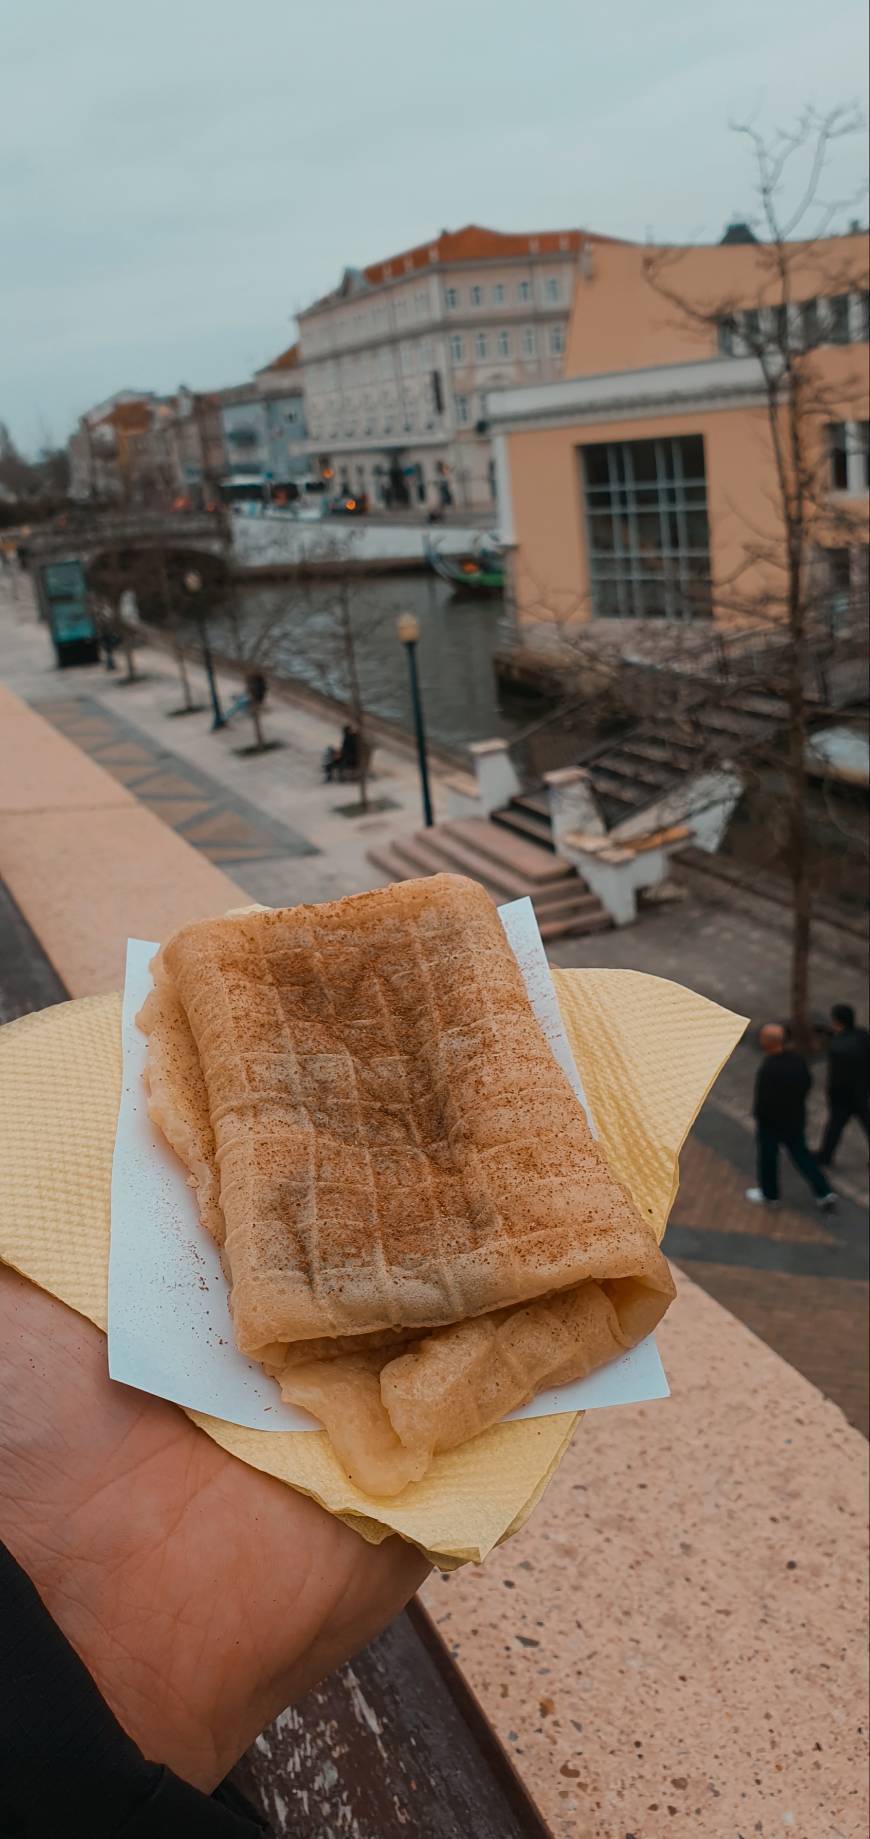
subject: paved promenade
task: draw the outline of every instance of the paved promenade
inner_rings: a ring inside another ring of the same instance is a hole
[[[527,1527],[479,1569],[429,1581],[425,1595],[460,1666],[558,1839],[659,1839],[684,1830],[696,1839],[864,1839],[866,1828],[865,1552],[867,1445],[833,1400],[842,1389],[857,1290],[845,1264],[860,1244],[845,1216],[834,1227],[792,1204],[763,1232],[740,1200],[745,1129],[722,1106],[688,1146],[674,1232],[674,1255],[712,1290],[711,1271],[734,1292],[727,1309],[684,1276],[661,1339],[674,1397],[667,1403],[587,1414],[546,1497]],[[5,677],[45,714],[0,691],[0,873],[11,894],[0,921],[25,950],[28,925],[71,994],[118,986],[123,939],[132,931],[157,938],[182,921],[251,898],[314,898],[368,883],[361,840],[316,778],[320,718],[288,704],[275,719],[289,746],[254,762],[237,758],[232,736],[210,737],[204,717],[167,721],[173,686],[161,660],[147,683],[123,691],[93,670],[56,677],[48,667],[46,634],[0,608]],[[655,923],[593,940],[596,959],[665,969],[645,941],[668,936]],[[400,808],[377,821],[409,823],[415,790],[412,761],[385,755],[382,786]],[[294,745],[301,787],[275,775]],[[815,1283],[820,1294],[797,1311],[790,1286]],[[782,1358],[743,1325],[753,1309]],[[724,1255],[743,1234],[744,1263]],[[696,982],[684,943],[681,976]],[[832,1299],[837,1284],[847,1305],[838,1317]],[[45,1000],[58,991],[46,969]],[[772,1277],[775,1297],[755,1294]]]
[[[388,806],[362,818],[346,814],[357,798],[355,787],[324,786],[318,766],[324,747],[336,738],[336,723],[305,698],[269,704],[265,726],[278,748],[255,758],[241,753],[251,734],[244,717],[225,732],[211,734],[208,709],[190,717],[170,717],[180,698],[172,658],[150,647],[140,654],[141,681],[130,685],[98,668],[60,673],[53,669],[47,633],[35,623],[26,581],[16,606],[0,603],[4,678],[123,791],[243,887],[247,896],[270,904],[331,898],[368,887],[377,876],[366,859],[367,848],[419,824],[419,785],[411,752],[378,747],[372,798]],[[821,1220],[805,1187],[788,1165],[783,1172],[784,1209],[778,1214],[761,1213],[743,1200],[754,1177],[754,1148],[749,1112],[757,1056],[751,1029],[717,1083],[683,1154],[681,1184],[666,1249],[701,1284],[840,1405],[855,1425],[868,1429],[866,1155],[863,1140],[854,1126],[843,1141],[836,1176],[843,1202],[835,1220]],[[769,904],[693,894],[680,903],[648,912],[636,927],[554,945],[556,963],[625,965],[682,981],[759,1022],[787,1008],[787,944],[784,921]],[[822,928],[813,961],[814,1005],[823,1011],[835,1000],[852,1000],[862,1014],[866,971]],[[817,1067],[812,1128],[821,1132],[823,1068]],[[204,679],[192,672],[198,700],[206,701]],[[115,844],[98,853],[109,870]]]

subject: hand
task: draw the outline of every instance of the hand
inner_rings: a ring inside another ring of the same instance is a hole
[[[88,1668],[118,1719],[150,1760],[161,1761],[198,1787],[210,1792],[269,1720],[364,1643],[400,1609],[426,1575],[425,1560],[396,1537],[374,1548],[306,1498],[226,1454],[174,1406],[108,1380],[105,1338],[93,1325],[7,1269],[0,1267],[0,1536],[33,1580],[48,1609]]]

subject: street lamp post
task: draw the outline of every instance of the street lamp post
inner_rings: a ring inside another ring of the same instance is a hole
[[[184,585],[194,600],[194,614],[199,629],[204,667],[206,672],[213,712],[212,731],[220,729],[226,724],[220,701],[210,648],[208,641],[205,616],[195,597],[200,594],[203,586],[202,579],[197,571],[188,571],[184,577]]]
[[[407,651],[412,707],[416,740],[425,827],[433,827],[434,821],[429,781],[426,740],[417,666],[416,651],[419,638],[419,622],[412,613],[400,614],[396,624],[397,636]]]

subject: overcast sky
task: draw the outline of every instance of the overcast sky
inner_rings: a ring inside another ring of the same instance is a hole
[[[0,12],[0,413],[24,447],[65,438],[80,411],[119,388],[213,387],[242,380],[292,341],[294,310],[337,282],[344,265],[364,265],[467,221],[520,230],[579,225],[633,238],[716,240],[729,216],[752,214],[752,186],[746,150],[728,134],[728,119],[755,114],[760,125],[788,121],[807,99],[822,107],[862,97],[867,58],[866,0],[657,0],[622,0],[619,6],[581,0],[147,0],[7,0]],[[837,151],[828,184],[838,197],[856,191],[866,167],[862,137]]]

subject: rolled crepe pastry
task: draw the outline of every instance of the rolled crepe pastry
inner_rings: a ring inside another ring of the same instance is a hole
[[[153,963],[154,988],[138,1018],[149,1039],[147,1074],[150,1113],[188,1170],[204,1224],[221,1248],[237,1345],[275,1378],[284,1398],[320,1420],[352,1481],[372,1496],[393,1495],[424,1475],[435,1454],[468,1441],[540,1392],[584,1376],[640,1341],[657,1325],[675,1292],[656,1238],[592,1137],[585,1114],[544,1038],[492,901],[476,882],[444,873],[321,905],[254,911],[186,925],[163,946]]]

